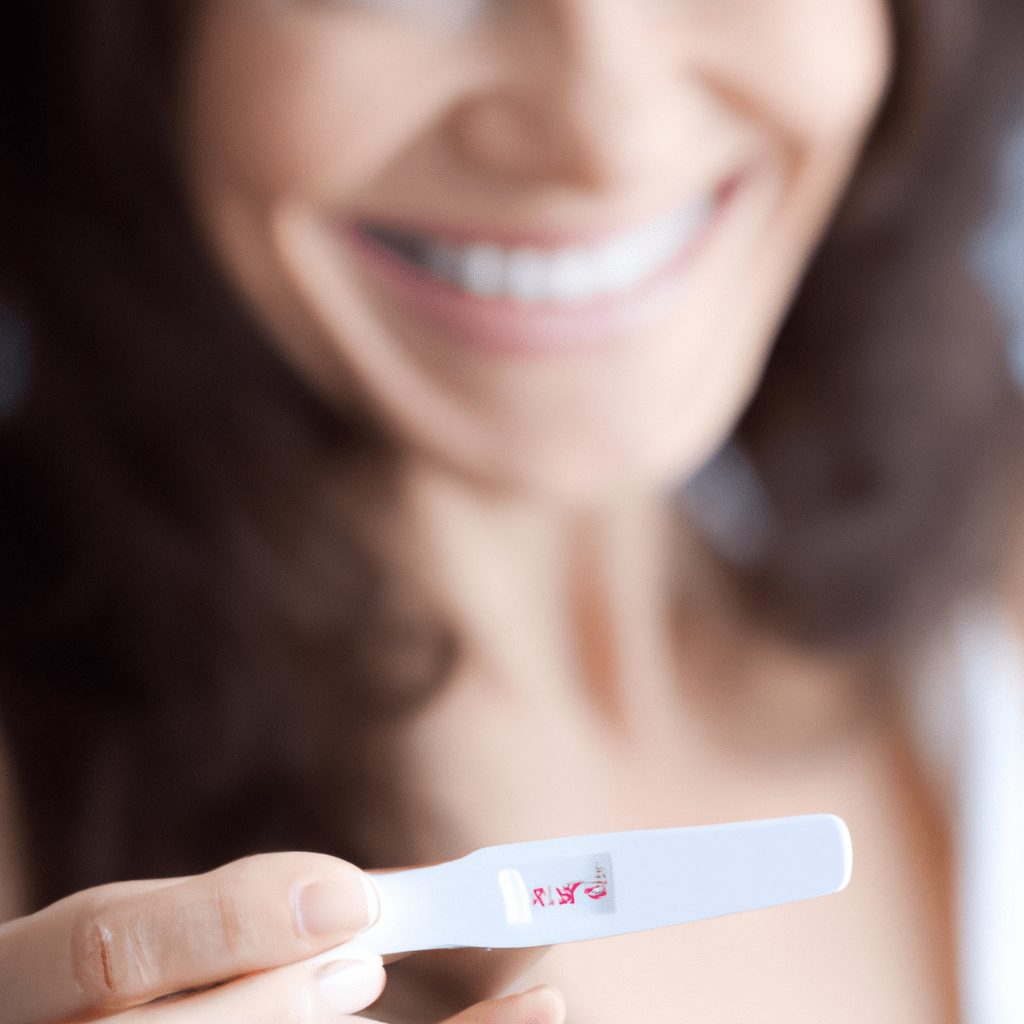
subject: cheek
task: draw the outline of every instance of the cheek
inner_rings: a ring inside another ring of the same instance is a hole
[[[834,4],[816,2],[800,3],[799,14],[791,20],[794,46],[805,56],[790,86],[788,98],[807,124],[812,125],[821,139],[842,141],[851,137],[857,144],[873,118],[887,85],[892,61],[891,25],[887,7],[878,0],[850,0]]]
[[[205,10],[186,55],[185,129],[194,162],[206,178],[267,199],[297,197],[308,203],[338,203],[356,192],[429,116],[430,94],[421,87],[438,57],[438,47],[424,46],[422,35],[358,11],[319,10],[303,5],[273,5],[255,0],[216,0]]]
[[[892,60],[892,30],[888,6],[881,0],[752,0],[743,6],[742,25],[729,26],[724,35],[733,40],[729,61],[736,76],[733,80],[773,124],[782,141],[805,152],[809,149],[846,151],[859,144],[871,122],[887,86]]]

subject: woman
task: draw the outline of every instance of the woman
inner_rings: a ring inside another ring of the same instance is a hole
[[[887,700],[887,643],[931,615],[950,580],[985,568],[970,543],[1013,430],[1012,400],[989,310],[958,265],[956,244],[977,215],[1022,25],[1012,3],[840,0],[663,7],[599,0],[496,6],[241,0],[35,6],[9,36],[33,71],[4,92],[3,239],[7,302],[32,342],[31,384],[4,428],[3,724],[12,794],[5,815],[23,848],[13,914],[69,898],[0,931],[6,1021],[108,1016],[175,991],[204,990],[125,1012],[136,1021],[327,1019],[369,1004],[383,983],[379,963],[336,965],[324,979],[301,961],[357,931],[375,912],[356,869],[442,860],[486,844],[565,834],[834,810],[849,820],[859,849],[855,883],[832,900],[553,951],[538,962],[473,951],[414,956],[394,967],[379,1016],[435,1021],[531,977],[557,983],[580,1018],[819,1019],[953,1019],[956,987],[943,829]],[[744,568],[729,568],[686,522],[672,494],[721,445],[754,392],[775,336],[780,344],[738,434],[766,486],[773,526]],[[466,1011],[475,1021],[560,1021],[560,997],[543,988]]]

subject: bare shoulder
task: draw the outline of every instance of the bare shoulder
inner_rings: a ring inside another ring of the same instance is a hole
[[[0,730],[0,922],[10,920],[23,912],[25,903],[24,866],[22,851],[20,817],[17,810],[18,805],[10,763],[2,730]]]

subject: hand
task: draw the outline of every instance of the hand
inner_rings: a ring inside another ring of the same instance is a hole
[[[375,999],[362,984],[350,987],[347,982],[332,989],[331,1001],[326,1003],[311,992],[317,981],[297,971],[301,964],[268,972],[258,977],[234,982],[202,994],[190,996],[168,1004],[150,1004],[105,1019],[115,1024],[329,1024],[381,1024],[375,1020],[349,1015]],[[478,1003],[449,1018],[441,1024],[565,1024],[565,1007],[561,994],[546,986],[540,986],[524,993]],[[327,972],[320,977],[335,978]],[[345,1004],[349,1010],[338,1009]]]
[[[350,864],[324,855],[293,853],[251,857],[193,878],[117,883],[76,894],[37,913],[0,926],[0,1024],[69,1024],[99,1019],[132,1024],[368,1024],[350,1015],[376,1001],[386,980],[380,956],[341,949],[335,962],[311,964],[305,960],[344,942],[375,921],[380,908],[369,878]],[[451,1018],[446,1024],[563,1024],[565,1012],[561,995],[543,986],[519,995],[478,1003]]]
[[[28,917],[0,925],[0,1024],[43,1024],[113,1018],[134,1024],[249,1024],[335,1021],[373,1002],[385,984],[381,958],[366,955],[316,967],[299,962],[348,940],[375,920],[380,907],[368,877],[350,864],[324,855],[293,853],[250,857],[204,875],[180,879],[118,883],[78,893]],[[207,990],[154,1003],[156,999],[196,989]]]

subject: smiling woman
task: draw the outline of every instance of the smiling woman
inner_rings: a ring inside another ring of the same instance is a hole
[[[466,31],[427,33],[396,16],[368,16],[360,6],[262,3],[228,0],[205,5],[187,42],[182,102],[187,180],[220,262],[264,319],[284,356],[331,402],[346,402],[354,381],[408,441],[496,484],[523,483],[585,503],[614,488],[663,484],[695,470],[718,444],[754,384],[793,288],[853,166],[884,91],[890,63],[889,18],[881,0],[734,5],[518,4],[488,9]]]
[[[803,1020],[955,1020],[955,951],[943,812],[926,795],[892,700],[892,654],[988,568],[982,508],[998,516],[1003,454],[1020,439],[1020,417],[991,309],[960,262],[959,244],[983,202],[1024,39],[1024,14],[1012,0],[754,0],[333,3],[325,0],[53,0],[20,10],[0,81],[0,296],[28,331],[30,377],[0,428],[0,717],[13,794],[0,809],[22,910],[45,909],[0,928],[0,1024],[107,1015],[185,989],[189,996],[126,1011],[129,1020],[334,1020],[377,997],[380,961],[343,963],[323,977],[302,962],[374,919],[373,885],[338,856],[370,868],[439,861],[493,843],[830,810],[850,821],[859,862],[848,890],[826,902],[560,948],[539,960],[442,951],[393,964],[377,1016],[401,1024],[439,1020],[528,978],[558,983],[583,1024],[632,1019]],[[677,491],[733,433],[771,503],[771,531],[742,571],[709,549],[678,508]],[[475,1008],[476,1022],[560,1024],[563,1004],[548,989]]]

